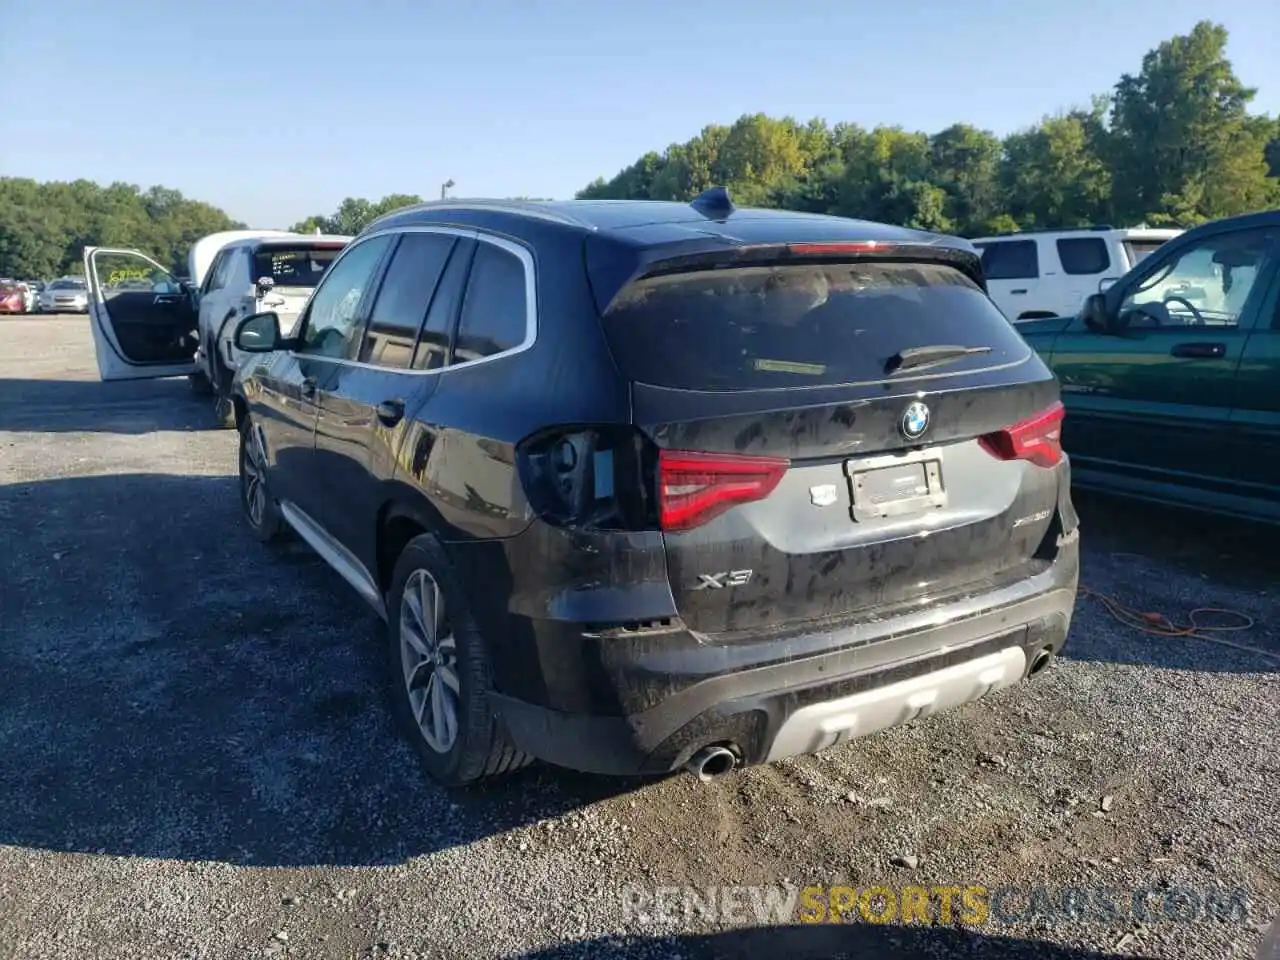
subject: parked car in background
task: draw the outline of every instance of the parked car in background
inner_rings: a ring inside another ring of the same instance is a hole
[[[1220,220],[1199,226],[1164,244],[1103,293],[1090,296],[1077,316],[1021,323],[1019,332],[1049,363],[1059,379],[1067,412],[1064,438],[1077,484],[1148,499],[1280,522],[1280,210]]]
[[[50,282],[38,296],[38,310],[43,313],[88,313],[88,289],[84,279],[77,277],[63,277]]]
[[[45,285],[41,282],[36,280],[20,281],[26,289],[26,310],[30,313],[38,312],[38,300],[39,294]]]
[[[973,239],[973,243],[982,253],[983,268],[989,293],[1003,313],[1014,322],[1053,316],[1068,316],[1078,312],[1085,298],[1115,281],[1161,245],[1181,232],[1175,229],[1134,228],[1123,229],[1101,226],[1086,229],[1031,231]]]
[[[236,376],[243,515],[259,540],[290,525],[387,620],[386,648],[397,713],[431,776],[455,785],[508,771],[536,756],[569,767],[623,775],[686,768],[702,776],[814,751],[1010,685],[1043,669],[1066,640],[1077,586],[1077,523],[1058,437],[1061,410],[1056,379],[984,294],[978,254],[966,240],[846,219],[734,207],[721,189],[687,203],[446,201],[405,209],[375,221],[335,259],[291,332],[270,311],[238,321],[237,346],[253,354]]]
[[[253,313],[273,309],[288,323],[296,318],[321,276],[350,238],[294,234],[281,231],[232,231],[201,238],[189,251],[188,266],[194,284],[180,282],[173,274],[139,251],[87,247],[84,253],[86,276],[90,277],[95,344],[102,380],[188,374],[197,392],[215,394],[220,418],[228,425],[233,424],[230,394],[231,379],[242,358],[231,343],[235,320]],[[127,277],[116,285],[109,282],[112,277]]]
[[[28,312],[28,292],[25,285],[12,281],[6,282],[0,280],[0,313],[9,314],[23,314]]]

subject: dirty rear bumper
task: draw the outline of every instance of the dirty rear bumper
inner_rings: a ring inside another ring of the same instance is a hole
[[[771,641],[785,647],[785,656],[766,664],[734,669],[736,647],[705,643],[694,652],[684,646],[680,652],[686,681],[655,702],[614,715],[560,710],[507,694],[494,695],[502,719],[519,748],[554,764],[595,773],[625,775],[668,772],[680,768],[696,750],[710,744],[731,744],[744,764],[764,763],[783,756],[810,752],[981,696],[1026,677],[1043,652],[1056,656],[1066,641],[1075,600],[1078,577],[1078,545],[1074,533],[1061,542],[1055,561],[1042,572],[985,594],[880,621]],[[614,664],[594,681],[607,683],[610,675],[650,671],[661,658],[661,634],[641,647],[619,642],[618,650],[640,651],[641,663]]]

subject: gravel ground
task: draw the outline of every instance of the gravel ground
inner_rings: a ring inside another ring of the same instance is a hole
[[[1280,899],[1280,665],[1200,641],[1143,636],[1111,619],[1094,599],[1081,598],[1067,656],[1039,679],[976,704],[809,758],[744,771],[705,786],[684,775],[661,781],[614,781],[536,767],[491,788],[449,794],[423,781],[388,719],[376,620],[345,584],[302,546],[265,550],[241,529],[236,508],[233,434],[213,429],[212,413],[180,381],[98,384],[84,319],[0,322],[0,957],[279,957],[926,956],[1250,958]],[[1154,889],[1150,918],[1054,920],[1025,913],[972,928],[859,924],[730,927],[693,915],[648,924],[624,911],[622,886],[783,884],[948,884],[1097,887]],[[1280,654],[1280,608],[1273,531],[1082,497],[1086,585],[1139,607],[1183,618],[1194,606],[1232,607],[1256,622],[1235,638]],[[1161,906],[1176,889],[1248,891],[1248,918],[1165,922]]]

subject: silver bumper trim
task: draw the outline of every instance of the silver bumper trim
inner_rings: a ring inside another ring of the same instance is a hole
[[[1016,646],[963,663],[835,700],[810,705],[796,711],[780,727],[770,748],[766,762],[816,752],[853,738],[863,736],[978,699],[989,693],[1018,683],[1025,674],[1027,664],[1025,650]]]

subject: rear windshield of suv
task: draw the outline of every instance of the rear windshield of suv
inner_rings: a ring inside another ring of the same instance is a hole
[[[322,247],[308,246],[289,247],[273,246],[257,248],[253,256],[253,283],[264,277],[271,277],[276,286],[313,288],[343,248],[335,245]]]
[[[861,262],[741,267],[653,277],[636,281],[622,291],[603,317],[604,330],[615,359],[624,375],[633,381],[676,389],[733,391],[822,386],[886,379],[886,362],[904,348],[941,345],[991,348],[986,352],[918,372],[948,374],[1022,359],[1030,350],[979,286],[953,267],[930,264]]]

